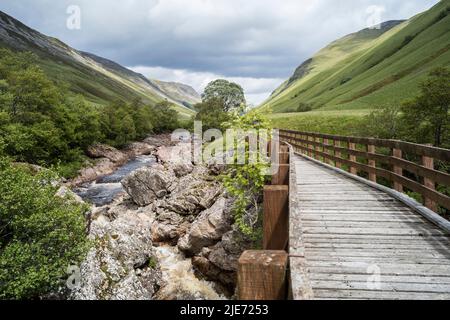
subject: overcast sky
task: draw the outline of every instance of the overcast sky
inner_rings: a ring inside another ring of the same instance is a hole
[[[291,75],[296,67],[321,48],[337,38],[364,28],[376,21],[379,15],[382,21],[408,18],[431,7],[439,0],[213,0],[44,0],[0,0],[0,9],[45,34],[56,37],[77,49],[93,53],[115,61],[156,79],[181,82],[191,85],[200,93],[208,82],[217,78],[227,78],[240,83],[245,89],[249,102],[256,104],[264,100],[281,83]],[[80,29],[67,28],[68,7],[72,5],[79,6],[81,14]]]

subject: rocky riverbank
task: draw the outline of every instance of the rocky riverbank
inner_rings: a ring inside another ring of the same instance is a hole
[[[94,181],[102,177],[110,174],[129,161],[137,156],[153,154],[157,149],[163,146],[173,146],[170,135],[164,134],[150,137],[141,142],[136,142],[129,144],[123,151],[110,146],[100,144],[91,146],[88,150],[87,154],[92,160],[93,164],[86,167],[81,170],[76,178],[68,181],[67,186],[74,187],[82,185],[82,184]]]
[[[237,260],[242,252],[252,246],[251,241],[242,235],[234,225],[232,214],[233,200],[226,193],[218,178],[222,168],[216,166],[194,165],[191,161],[191,143],[181,143],[175,144],[159,138],[150,138],[152,151],[158,161],[154,166],[138,169],[121,181],[127,195],[120,197],[109,205],[93,209],[90,218],[90,229],[89,236],[95,244],[81,268],[81,282],[79,288],[72,292],[72,298],[77,299],[214,299],[232,296],[236,285]],[[124,160],[113,149],[111,154],[101,152],[102,157],[114,163],[119,163]],[[185,282],[180,280],[179,273],[190,273]],[[111,152],[103,147],[103,151]]]

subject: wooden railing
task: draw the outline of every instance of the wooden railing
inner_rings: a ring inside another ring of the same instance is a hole
[[[240,300],[283,300],[287,298],[289,286],[288,275],[288,263],[289,217],[290,175],[290,156],[293,151],[288,145],[280,145],[278,150],[272,150],[269,143],[268,155],[277,151],[279,158],[279,163],[277,172],[273,175],[271,180],[264,188],[263,244],[262,242],[262,250],[257,250],[245,251],[241,256],[239,260],[238,275],[238,296]]]
[[[341,169],[345,169],[354,175],[358,174],[376,183],[382,178],[386,182],[391,183],[395,190],[401,192],[408,190],[421,195],[425,206],[431,210],[437,212],[439,206],[450,211],[450,197],[439,191],[442,187],[450,187],[450,175],[446,172],[435,168],[437,161],[450,164],[450,150],[400,141],[368,138],[350,137],[284,130],[280,130],[280,140],[285,141],[292,145],[296,151]]]

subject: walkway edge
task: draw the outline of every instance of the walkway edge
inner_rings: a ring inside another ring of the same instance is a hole
[[[309,300],[314,298],[314,293],[309,281],[307,266],[305,255],[305,249],[302,234],[303,236],[300,209],[300,203],[296,198],[291,196],[289,200],[289,257],[290,269],[300,270],[300,272],[295,274],[290,273],[290,298],[297,300]],[[290,194],[296,194],[297,192],[296,166],[294,165],[295,153],[293,146],[285,142],[289,146],[290,154],[290,177],[289,181]]]
[[[376,183],[370,181],[358,176],[352,174],[348,172],[324,163],[301,153],[295,152],[293,153],[319,165],[326,168],[343,175],[354,180],[365,184],[371,187],[386,193],[401,202],[415,211],[421,215],[429,221],[436,225],[442,229],[448,234],[450,234],[450,222],[445,219],[416,201],[408,196],[404,194],[389,188]]]

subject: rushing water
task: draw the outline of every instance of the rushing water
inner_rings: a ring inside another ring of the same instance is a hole
[[[207,281],[198,279],[195,275],[193,267],[190,259],[186,259],[178,250],[177,247],[163,246],[161,247],[155,247],[156,254],[158,258],[163,276],[163,279],[166,284],[157,294],[156,298],[160,300],[222,300],[226,298],[218,294],[214,289],[214,283]]]
[[[124,191],[120,181],[133,171],[143,167],[149,167],[155,163],[155,158],[152,156],[138,156],[121,167],[111,174],[101,178],[91,183],[82,186],[73,190],[85,201],[91,203],[97,206],[102,206],[110,203]]]

